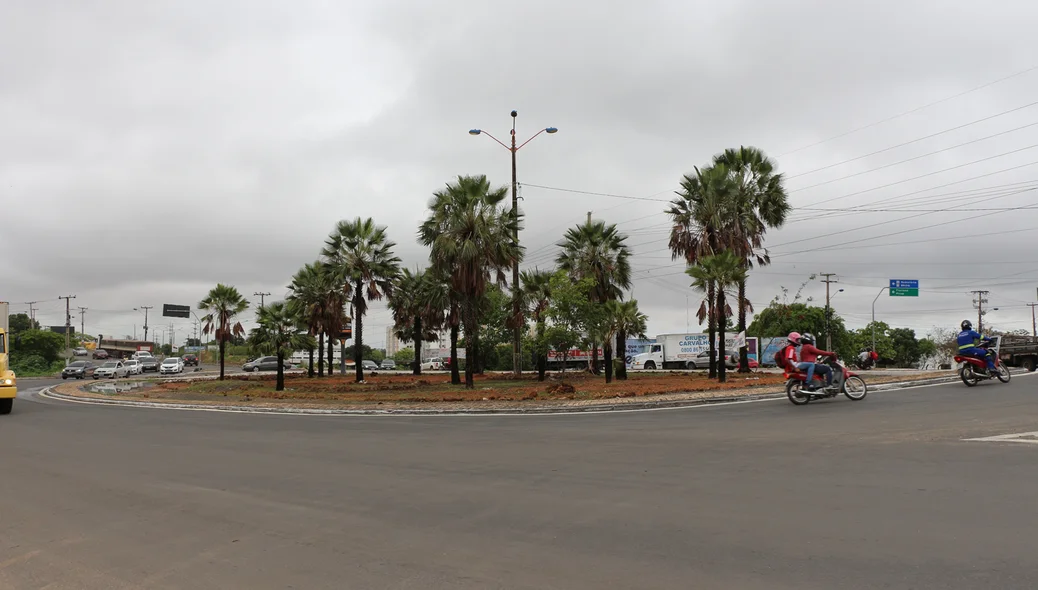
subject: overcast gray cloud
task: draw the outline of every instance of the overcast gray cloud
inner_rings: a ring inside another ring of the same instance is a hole
[[[136,306],[196,302],[218,281],[282,297],[293,270],[314,259],[328,230],[341,218],[369,215],[388,227],[406,264],[421,264],[427,255],[414,236],[429,194],[459,174],[485,173],[502,185],[510,180],[508,153],[490,140],[465,133],[478,126],[505,140],[514,107],[522,139],[551,124],[561,132],[535,140],[519,154],[529,265],[550,266],[560,233],[592,212],[628,232],[636,253],[635,296],[650,315],[650,333],[684,330],[697,298],[666,249],[665,203],[542,189],[530,185],[668,200],[682,175],[728,146],[757,145],[777,159],[797,210],[786,227],[767,236],[775,264],[753,273],[749,293],[759,309],[785,285],[794,289],[813,272],[836,272],[844,289],[833,303],[853,327],[867,323],[873,299],[890,278],[920,278],[921,298],[877,301],[877,318],[925,332],[933,325],[954,325],[971,314],[970,289],[989,288],[993,311],[986,320],[1000,328],[1028,327],[1038,279],[1034,210],[956,212],[952,209],[1038,207],[1038,104],[1038,71],[1026,72],[860,131],[825,140],[1034,67],[1036,6],[1026,2],[989,3],[900,1],[696,2],[535,1],[512,5],[494,2],[225,2],[5,2],[0,27],[0,184],[5,216],[0,297],[15,304],[38,299],[45,324],[64,322],[58,295],[74,293],[87,311],[86,331],[125,334],[144,323]],[[373,308],[369,341],[378,344],[390,315]],[[825,288],[815,281],[804,292],[819,299]],[[853,207],[902,211],[819,212]]]

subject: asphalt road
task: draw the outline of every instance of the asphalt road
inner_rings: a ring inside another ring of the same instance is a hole
[[[600,415],[512,417],[304,417],[111,408],[22,399],[0,425],[0,588],[363,589],[720,589],[1038,588],[1038,553],[1035,549],[1038,444],[965,442],[965,438],[1038,431],[1034,377],[1016,376],[1010,385],[987,383],[970,390],[960,384],[875,394],[858,404],[842,398],[801,407],[774,401],[678,410]]]

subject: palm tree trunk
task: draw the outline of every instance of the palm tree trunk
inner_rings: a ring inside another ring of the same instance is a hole
[[[716,315],[715,300],[716,296],[714,283],[712,281],[708,283],[707,293],[708,307],[707,313],[709,348],[710,357],[709,358],[709,367],[708,378],[715,378],[717,374],[715,333],[716,325]]]
[[[328,365],[327,369],[327,377],[333,377],[334,353],[334,340],[333,336],[330,332],[328,335],[327,348]]]
[[[324,378],[324,332],[322,331],[319,335],[319,342],[317,351],[318,363],[318,376]]]
[[[220,367],[220,373],[219,380],[224,380],[225,372],[225,351],[226,341],[225,337],[221,334],[219,345]]]
[[[626,343],[627,335],[625,331],[619,330],[617,334],[617,347],[620,352],[620,357],[622,361],[617,368],[616,376],[618,380],[627,380],[626,363]]]
[[[466,352],[465,385],[467,389],[474,389],[474,384],[473,373],[476,360],[476,322],[473,302],[467,301],[465,305]]]
[[[537,361],[538,381],[544,381],[547,367],[547,355],[542,351],[537,351]],[[537,326],[538,340],[542,341],[544,336],[545,326],[543,321],[539,319]]]
[[[356,382],[361,382],[364,380],[362,360],[363,362],[363,338],[362,315],[359,311],[359,306],[354,305],[354,324],[353,328],[354,332],[354,354],[356,378]],[[357,293],[361,292],[359,283],[357,287]],[[343,363],[346,361],[343,358]]]
[[[715,309],[717,314],[718,336],[718,356],[717,363],[718,381],[722,383],[726,382],[725,342],[725,328],[726,322],[725,311],[725,298],[724,289],[717,289],[717,302]]]
[[[422,326],[420,317],[415,317],[413,324],[412,339],[414,343],[414,365],[411,373],[416,376],[421,375],[421,370],[422,356],[421,352],[422,338]]]
[[[450,330],[450,346],[451,382],[453,385],[457,385],[461,383],[458,362],[457,345],[459,333],[459,328],[457,324],[452,324]]]
[[[592,347],[591,370],[592,374],[597,375],[599,374],[598,358],[599,348],[597,342],[592,342]]]
[[[284,382],[284,350],[279,346],[276,351],[277,360],[278,362],[276,384],[276,391],[283,391],[285,387]]]
[[[605,379],[607,384],[612,382],[613,376],[613,347],[612,338],[606,338],[603,348],[605,367]]]
[[[746,281],[744,277],[738,284],[738,303],[739,307],[738,316],[738,332],[743,334],[746,330]],[[745,373],[750,372],[748,360],[748,345],[744,345],[738,350],[739,364],[739,373]]]
[[[314,350],[313,346],[309,346],[308,349],[309,356],[308,373],[308,378],[314,378]]]

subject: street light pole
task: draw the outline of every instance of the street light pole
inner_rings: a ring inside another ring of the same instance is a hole
[[[473,129],[469,131],[470,135],[476,135],[485,134],[509,151],[511,155],[512,179],[512,214],[518,220],[518,213],[517,151],[542,133],[554,134],[559,130],[554,127],[548,127],[541,130],[521,144],[517,145],[516,130],[517,110],[511,110],[512,123],[510,146],[505,144],[492,135],[480,129]],[[517,256],[513,262],[512,275],[513,307],[513,319],[515,323],[513,331],[513,373],[516,377],[522,374],[521,352],[521,334],[522,322],[518,321],[521,316],[519,286],[519,260]],[[513,242],[517,249],[519,244],[518,224],[513,235]]]
[[[876,321],[875,316],[875,304],[878,299],[883,293],[888,288],[884,286],[879,292],[874,300],[872,304],[872,320],[871,324],[872,340],[872,351],[876,351],[875,329],[875,325]]]

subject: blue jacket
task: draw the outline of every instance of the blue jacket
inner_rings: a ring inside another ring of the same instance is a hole
[[[978,332],[971,330],[960,332],[957,337],[958,350],[962,351],[962,350],[970,348],[979,347],[986,339],[981,336]]]

